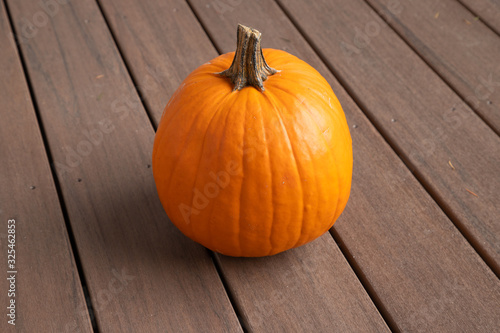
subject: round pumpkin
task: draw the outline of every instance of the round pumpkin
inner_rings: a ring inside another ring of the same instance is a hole
[[[305,62],[286,52],[272,49],[261,49],[259,31],[239,25],[237,52],[224,54],[200,66],[183,81],[166,106],[155,137],[153,153],[153,172],[159,197],[169,218],[186,236],[212,250],[228,256],[263,256],[272,255],[304,244],[327,232],[344,209],[350,193],[352,173],[352,142],[342,107],[328,83],[318,72]]]

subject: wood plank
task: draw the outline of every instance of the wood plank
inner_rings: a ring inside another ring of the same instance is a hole
[[[32,18],[39,24],[26,35],[21,35],[21,45],[51,152],[86,277],[99,329],[104,332],[198,332],[202,331],[223,332],[239,332],[241,328],[208,252],[179,233],[169,221],[158,200],[150,167],[154,132],[98,7],[95,1],[74,1],[62,4],[54,2],[53,15],[45,14],[36,0],[16,0],[9,3],[17,30],[22,32],[26,24],[26,18]],[[42,24],[42,17],[46,17],[46,24]]]
[[[215,44],[224,52],[234,49],[234,28],[239,21],[258,29],[263,33],[263,43],[269,47],[285,49],[310,63],[326,77],[341,101],[352,129],[354,156],[354,172],[351,196],[345,212],[334,226],[333,231],[352,264],[356,268],[393,331],[437,331],[441,332],[494,330],[500,323],[497,308],[500,301],[500,282],[412,175],[335,79],[301,35],[272,1],[260,1],[258,5],[250,2],[241,2],[220,14],[200,0],[191,0],[192,5]],[[311,25],[326,22],[321,28],[334,23],[338,16],[349,14],[340,4],[324,6],[310,1],[305,9],[303,1],[289,3],[292,11],[299,13],[313,13],[306,19]],[[225,266],[231,268],[236,265],[231,258],[221,258],[223,270],[228,276],[229,285],[247,286],[250,274],[240,265],[238,270],[225,271]],[[334,33],[325,37],[325,43],[339,45]],[[397,88],[384,86],[385,91]],[[367,80],[371,72],[361,78]]]
[[[407,46],[367,4],[357,0],[334,8],[332,4],[317,4],[302,14],[305,9],[296,1],[287,1],[282,2],[326,61],[396,151],[406,162],[455,224],[493,270],[500,276],[500,225],[497,220],[500,213],[500,141],[498,136]],[[360,35],[363,30],[372,31],[370,37],[362,42]],[[406,7],[393,7],[395,12],[404,12]]]
[[[241,315],[245,328],[256,332],[329,330],[334,331],[387,331],[387,327],[331,237],[327,234],[307,246],[284,253],[274,257],[253,259],[233,258],[216,255]],[[111,27],[145,99],[152,106],[153,119],[159,121],[165,102],[164,97],[173,93],[183,78],[199,65],[218,55],[184,1],[175,1],[166,6],[163,1],[149,1],[140,3],[130,0],[118,2],[102,0],[102,7]],[[147,76],[156,69],[156,73],[162,73],[157,83],[158,89],[152,89]],[[235,44],[235,26],[231,26],[231,40]],[[189,65],[176,63],[182,62],[188,53]],[[137,51],[136,45],[141,45],[141,52]],[[199,36],[194,41],[190,35]],[[180,44],[173,41],[185,41]],[[178,46],[172,49],[172,43]]]
[[[500,0],[457,0],[460,2],[476,15],[484,22],[493,30],[500,35]]]
[[[394,14],[388,9],[395,0],[367,0],[377,11],[382,13],[387,18],[389,23],[426,61],[493,129],[500,136],[500,37],[479,20],[475,19],[474,15],[455,0],[406,2],[400,6],[401,10]]]
[[[0,102],[2,106],[0,126],[0,242],[1,246],[0,265],[4,274],[0,282],[2,309],[1,332],[72,332],[76,329],[80,332],[93,332],[81,284],[67,232],[63,215],[39,128],[5,8],[2,1],[0,7],[0,72],[2,76],[0,83]],[[7,317],[11,300],[15,301],[15,318]],[[15,287],[11,289],[11,282],[6,278],[15,275]],[[8,267],[8,260],[15,259],[14,267]],[[8,248],[10,238],[15,241],[15,245]],[[15,230],[14,237],[8,230]],[[8,249],[11,253],[15,258],[8,256]],[[7,323],[12,319],[15,326]],[[14,225],[13,229],[9,229],[8,225]],[[17,271],[12,274],[6,271]],[[16,222],[8,223],[11,219]]]

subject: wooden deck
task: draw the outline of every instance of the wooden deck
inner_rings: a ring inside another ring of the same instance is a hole
[[[2,318],[0,332],[500,332],[500,16],[499,0],[367,0],[333,1],[273,0],[248,1],[238,0],[2,0],[0,6],[0,238],[1,246],[0,265],[9,279],[0,279]],[[213,253],[183,236],[168,219],[158,199],[151,170],[152,140],[165,104],[183,79],[195,68],[222,53],[234,51],[237,22],[253,27],[263,33],[263,46],[286,50],[311,64],[329,81],[345,110],[353,139],[354,159],[353,186],[348,206],[331,231],[308,245],[271,257],[247,259],[228,257]],[[15,300],[15,326],[9,324],[10,303]],[[15,225],[15,246],[11,246],[12,225]],[[7,253],[15,248],[15,264]]]

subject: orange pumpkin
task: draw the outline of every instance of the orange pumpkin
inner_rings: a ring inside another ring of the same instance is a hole
[[[153,155],[153,171],[159,197],[169,218],[186,236],[212,250],[229,256],[263,256],[272,255],[301,245],[313,240],[329,230],[346,205],[350,192],[352,172],[352,146],[350,134],[342,107],[326,80],[308,64],[283,51],[271,49],[260,50],[260,32],[240,25],[238,29],[238,44],[236,53],[224,54],[200,66],[183,81],[166,106],[155,137]]]

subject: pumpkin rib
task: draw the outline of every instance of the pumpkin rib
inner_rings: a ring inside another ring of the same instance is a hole
[[[227,108],[226,116],[224,118],[224,123],[222,127],[221,126],[222,132],[222,133],[217,152],[218,151],[221,151],[220,150],[224,141],[225,136],[226,137],[225,133],[227,124],[227,120],[235,103],[237,99],[235,97],[234,100],[232,104],[228,107]],[[214,201],[210,207],[208,232],[208,238],[210,242],[213,242],[213,229],[212,217],[217,203],[217,199],[221,197],[216,197]],[[223,170],[223,166],[221,169],[219,162],[219,158],[217,158],[217,166],[216,170]],[[213,248],[212,244],[211,245]]]
[[[272,232],[272,227],[274,220],[275,208],[274,210],[275,194],[273,177],[273,173],[271,161],[271,155],[269,149],[269,145],[267,144],[268,138],[267,140],[268,135],[267,134],[266,127],[264,124],[264,118],[262,114],[261,116],[262,121],[261,124],[263,128],[262,130],[264,134],[264,140],[265,140],[264,144],[266,148],[268,159],[268,163],[270,179],[271,201],[272,201],[271,210],[272,210],[271,215],[272,217],[271,226],[269,230],[269,246],[272,250],[272,242],[271,238]]]
[[[268,213],[269,206],[265,203],[257,207],[251,205],[252,201],[248,200],[248,195],[253,188],[252,184],[257,179],[262,180],[254,177],[259,176],[260,166],[259,160],[255,160],[262,152],[258,141],[252,140],[251,134],[245,133],[244,138],[243,155],[248,156],[247,163],[251,168],[248,172],[243,172],[247,180],[243,179],[243,191],[240,197],[241,207],[241,211],[258,210]],[[258,133],[257,136],[265,137],[264,123],[263,119],[264,115],[263,111],[267,109],[263,105],[264,100],[253,98],[254,91],[249,89],[245,91],[246,103],[244,129],[251,128],[253,133]],[[252,249],[249,250],[242,241],[242,251],[245,253],[255,252],[256,250],[261,252],[268,248],[274,251],[274,247],[270,238],[272,233],[272,229],[263,227],[264,232],[261,239],[256,239],[252,241]],[[253,214],[250,219],[246,220],[246,216],[240,220],[241,229],[240,236],[240,240],[242,239],[241,235],[248,231],[247,224],[244,224],[245,220],[251,225],[255,224],[263,226],[272,226],[273,222],[273,217],[269,216],[270,222],[262,216],[262,219],[257,221]],[[255,124],[252,120],[252,114],[255,120],[258,113],[259,123]],[[271,200],[273,200],[273,191],[271,182]],[[252,155],[245,155],[247,150],[251,151]],[[249,231],[251,235],[256,231],[253,229]],[[268,193],[258,191],[264,196]],[[271,212],[275,211],[270,204]],[[270,155],[267,152],[267,158],[270,159]],[[268,152],[268,148],[266,145],[266,151]]]
[[[323,141],[334,162],[334,164],[336,175],[336,179],[338,179],[339,180],[337,185],[336,198],[337,196],[336,204],[334,212],[334,216],[336,216],[338,207],[339,205],[339,201],[341,200],[340,185],[340,179],[339,169],[337,166],[339,161],[338,160],[336,154],[333,153],[329,144],[326,140],[322,134],[321,136]],[[321,128],[320,127],[316,122],[314,118],[311,113],[312,113],[311,108],[310,110],[309,105],[303,104],[305,110],[307,111],[304,113],[308,115],[311,120],[316,126],[318,129],[318,131],[322,132]],[[332,220],[335,222],[335,219]]]
[[[309,105],[303,103],[295,93],[278,86],[272,87],[280,90],[298,100],[302,105],[307,112],[303,112],[310,118],[312,122],[316,127],[319,133],[322,133],[321,127],[317,123],[314,118],[311,114],[311,109],[310,111]],[[330,155],[333,161],[337,164],[337,160],[334,153],[331,150],[330,145],[326,141],[323,135],[321,134],[322,140],[325,144],[326,148]],[[336,204],[335,213],[336,214],[338,206],[338,202],[340,199],[340,191],[341,190],[337,189],[337,200]],[[320,183],[317,178],[316,172],[315,174],[316,178],[315,179],[316,187],[319,193],[320,193],[319,189]],[[339,171],[335,164],[336,175],[339,180]],[[312,156],[312,153],[308,147],[309,154]],[[316,220],[318,220],[318,213],[316,216]]]
[[[166,123],[166,127],[161,130],[159,139],[158,146],[162,146],[164,139],[168,138],[169,129],[174,125],[178,123],[176,117],[182,116],[184,109],[183,107],[180,107],[178,111],[173,115],[169,121],[165,118]],[[184,140],[182,149],[179,149],[176,155],[173,159],[174,161],[171,168],[171,172],[167,175],[168,179],[168,183],[166,187],[167,192],[171,191],[170,190],[171,184],[175,172],[180,161],[179,157],[185,149],[189,142],[189,140]],[[203,116],[203,112],[201,110],[194,118],[192,123],[187,131],[186,138],[190,138],[190,134],[194,129],[196,125],[199,120],[199,118]],[[202,96],[200,93],[200,99]],[[190,108],[187,105],[186,108]],[[177,100],[174,101],[177,103]],[[209,88],[205,89],[208,90]]]
[[[320,189],[320,185],[321,183],[318,179],[318,175],[316,171],[314,174],[314,178],[316,195],[319,195],[324,192]],[[307,145],[306,145],[309,155],[312,164],[314,165],[314,159],[311,157],[314,155],[309,146]],[[317,207],[319,206],[319,201],[317,201],[316,206],[316,213],[314,218],[313,221],[318,221],[319,219],[319,212]],[[295,246],[296,247],[297,246],[306,239],[310,238],[310,236],[311,235],[303,235],[305,236],[300,239],[298,240]],[[279,89],[284,93],[288,94],[294,98],[297,97],[293,92],[283,89]],[[312,123],[314,124],[320,134],[322,131],[318,124],[313,120],[315,119],[311,119]],[[304,104],[300,101],[303,106]],[[318,229],[316,228],[310,228],[313,229]]]
[[[230,117],[238,114],[239,109],[235,109],[234,106],[237,102],[237,96],[232,95],[233,99],[232,103],[225,105],[226,113],[224,121],[225,125],[222,129],[217,156],[217,160],[221,168],[214,170],[223,171],[225,165],[227,168],[227,162],[224,157],[219,155],[222,150],[228,150],[229,157],[233,154],[231,144],[234,141],[231,135],[232,125],[238,122]],[[213,250],[224,254],[228,252],[228,246],[229,241],[224,241],[224,232],[231,232],[230,226],[235,226],[229,223],[232,221],[231,216],[226,219],[220,220],[218,224],[210,223],[208,228],[210,235],[208,239],[205,234],[201,234],[200,237],[205,240],[204,242],[200,241],[200,243]],[[210,201],[213,211],[220,209],[224,210],[226,206],[235,207],[237,203],[235,199],[228,202],[224,203],[224,189],[231,192],[231,188],[235,185],[230,185],[232,181],[230,177],[230,182],[227,187],[221,190],[219,196]],[[220,244],[226,246],[221,249],[217,244]],[[235,246],[231,242],[231,245],[229,251]]]
[[[269,234],[269,247],[270,249],[267,255],[269,255],[273,252],[275,247],[273,244],[272,236],[274,232],[273,229],[273,225],[275,225],[276,215],[276,210],[274,209],[275,201],[275,194],[276,192],[274,187],[273,172],[274,174],[271,159],[271,154],[269,150],[269,146],[267,143],[267,138],[266,140],[266,144],[265,145],[267,150],[269,165],[270,178],[271,182],[270,181],[271,187],[271,199],[273,204],[271,205],[272,209],[272,217],[271,226]],[[263,93],[263,95],[267,100],[269,92],[265,93]],[[263,128],[263,132],[266,133],[265,127],[264,126],[264,122],[262,122]],[[274,109],[274,105],[270,102],[268,101],[273,107]]]
[[[192,134],[200,120],[202,118],[205,116],[202,108],[198,108],[198,113],[193,120],[192,124],[186,132],[186,140],[184,140],[182,148],[178,150],[178,154],[174,157],[174,162],[169,170],[170,178],[166,189],[167,193],[172,193],[176,191],[172,189],[172,181],[176,176],[179,172],[179,169],[184,170],[184,169],[181,165],[182,158],[178,158],[185,152],[187,147],[190,143],[189,139],[192,135]],[[169,125],[173,126],[178,123],[172,119]],[[190,235],[193,235],[192,230],[192,223],[189,223]],[[193,207],[192,201],[193,197],[191,199],[191,207]],[[212,120],[216,113],[216,112],[213,113]],[[190,104],[187,104],[186,107],[189,108]],[[163,133],[168,133],[167,129]],[[179,116],[182,116],[181,111]],[[210,121],[208,127],[210,125]],[[192,222],[191,220],[188,222]],[[193,189],[193,187],[190,188]]]
[[[209,202],[209,207],[204,209],[209,209],[208,218],[206,219],[207,223],[206,228],[206,234],[201,231],[201,238],[206,240],[201,244],[213,250],[214,246],[213,235],[214,235],[213,228],[213,223],[212,223],[214,211],[216,211],[216,207],[218,203],[220,197],[219,196],[212,198]],[[226,111],[226,115],[222,115],[220,111],[216,112],[213,119],[217,118],[218,115],[221,114],[219,118],[224,118],[222,130],[225,130],[227,123],[227,118],[229,114],[231,109],[227,107],[221,109]],[[220,166],[220,162],[218,156],[215,159],[215,167],[210,170],[215,171],[217,175],[217,171],[223,170]],[[224,139],[224,134],[221,133],[218,146],[220,148]],[[206,145],[204,142],[202,150],[201,156],[205,156]],[[207,128],[207,136],[208,134],[211,128]],[[195,187],[198,182],[198,179],[195,180]],[[197,237],[200,238],[199,231]],[[196,175],[199,175],[198,171]],[[220,149],[216,150],[219,151]]]
[[[183,145],[183,148],[179,150],[178,154],[177,154],[173,160],[174,161],[171,168],[171,172],[166,173],[167,179],[169,179],[164,181],[168,184],[166,184],[165,191],[170,194],[170,189],[172,185],[172,179],[173,179],[177,169],[178,165],[180,162],[179,156],[188,144],[188,140],[186,140]],[[159,139],[158,146],[160,146],[164,145],[163,140],[165,140],[168,136],[167,137],[168,130],[164,128],[161,132],[162,134]],[[199,114],[194,118],[193,122],[189,128],[188,132],[192,132],[193,128],[198,120],[199,117],[201,117],[201,114]],[[175,122],[173,120],[169,123],[167,123],[167,126]],[[170,212],[167,212],[167,216],[168,214]]]
[[[272,97],[281,101],[277,96],[270,91],[268,91],[268,95],[264,94],[264,98],[268,100],[279,119],[283,129],[286,138],[290,147],[297,172],[299,180],[301,202],[302,202],[302,216],[298,219],[301,223],[300,230],[301,230],[297,238],[297,242],[303,234],[304,222],[303,217],[304,219],[304,212],[305,208],[304,201],[304,191],[302,183],[302,177],[299,166],[297,160],[295,151],[287,129],[285,124],[284,124],[282,116],[279,109],[276,104],[272,99]]]
[[[312,93],[316,95],[317,98],[316,101],[320,101],[324,104],[325,108],[330,107],[334,111],[328,113],[328,117],[329,117],[331,121],[336,123],[343,122],[346,126],[338,126],[336,129],[342,131],[342,136],[348,137],[349,145],[352,145],[352,141],[348,127],[346,118],[339,101],[335,94],[331,90],[332,96],[327,96],[330,98],[334,97],[333,103],[338,107],[340,107],[341,112],[336,108],[330,105],[330,101],[328,102],[323,98],[319,97],[324,97],[322,93],[320,96],[318,89],[312,89]],[[340,215],[344,208],[339,205],[343,197],[340,192],[340,188],[343,188],[340,183],[342,179],[339,168],[336,168],[337,174],[337,178],[339,181],[339,194],[334,216],[333,219],[334,222]],[[335,161],[336,165],[340,165],[337,155],[333,153],[332,148],[325,138],[325,141],[333,158]],[[315,122],[320,131],[321,129],[313,116],[313,111],[305,104],[307,113],[313,122]],[[352,161],[352,155],[351,158]]]
[[[339,202],[341,199],[340,186],[340,182],[341,176],[339,173],[339,169],[337,166],[339,163],[337,156],[333,153],[329,144],[324,137],[325,136],[322,136],[322,140],[323,140],[334,162],[335,171],[336,175],[336,179],[338,179],[336,195],[337,198],[334,213],[334,217],[336,216],[338,207],[339,207]],[[307,114],[311,120],[316,126],[321,133],[321,129],[314,119],[315,118],[311,115],[311,111],[307,105],[304,105],[307,112],[304,114]],[[335,218],[333,218],[333,223],[335,222]],[[330,226],[328,229],[332,228]]]
[[[199,169],[203,155],[203,152],[205,148],[205,144],[206,138],[213,120],[219,112],[223,109],[224,103],[231,95],[222,96],[221,101],[219,101],[217,109],[214,112],[206,128],[203,139],[201,143],[201,149],[199,158],[196,167],[195,178],[193,186],[191,187],[192,191],[191,200],[191,207],[195,206],[194,205],[194,190],[196,187],[200,173],[199,174]],[[196,223],[190,223],[189,226],[192,235],[194,234],[192,225]],[[203,110],[201,110],[199,114],[203,114]]]
[[[292,154],[292,158],[295,165],[295,169],[299,179],[300,195],[302,207],[301,212],[302,210],[302,216],[296,220],[301,220],[301,229],[303,226],[302,220],[304,214],[303,209],[304,211],[304,192],[302,186],[300,169],[297,160],[295,151],[292,142],[288,133],[288,129],[283,121],[283,118],[279,109],[273,104],[272,104],[277,116],[279,119],[287,145],[288,145]],[[290,230],[290,225],[287,225],[287,230]],[[295,219],[291,219],[291,223],[293,223]],[[299,240],[301,234],[299,234]],[[266,97],[269,98],[269,96]]]
[[[239,204],[238,221],[237,226],[238,224],[238,230],[237,230],[239,246],[239,253],[242,254],[242,232],[241,234],[242,226],[242,221],[241,217],[242,207],[242,200],[245,182],[245,154],[244,156],[245,148],[246,122],[247,116],[246,112],[248,112],[248,105],[249,101],[248,94],[242,94],[246,98],[245,102],[246,106],[244,110],[245,114],[243,116],[244,121],[243,122],[242,148],[242,152],[241,173],[242,181],[240,189],[239,200]]]

